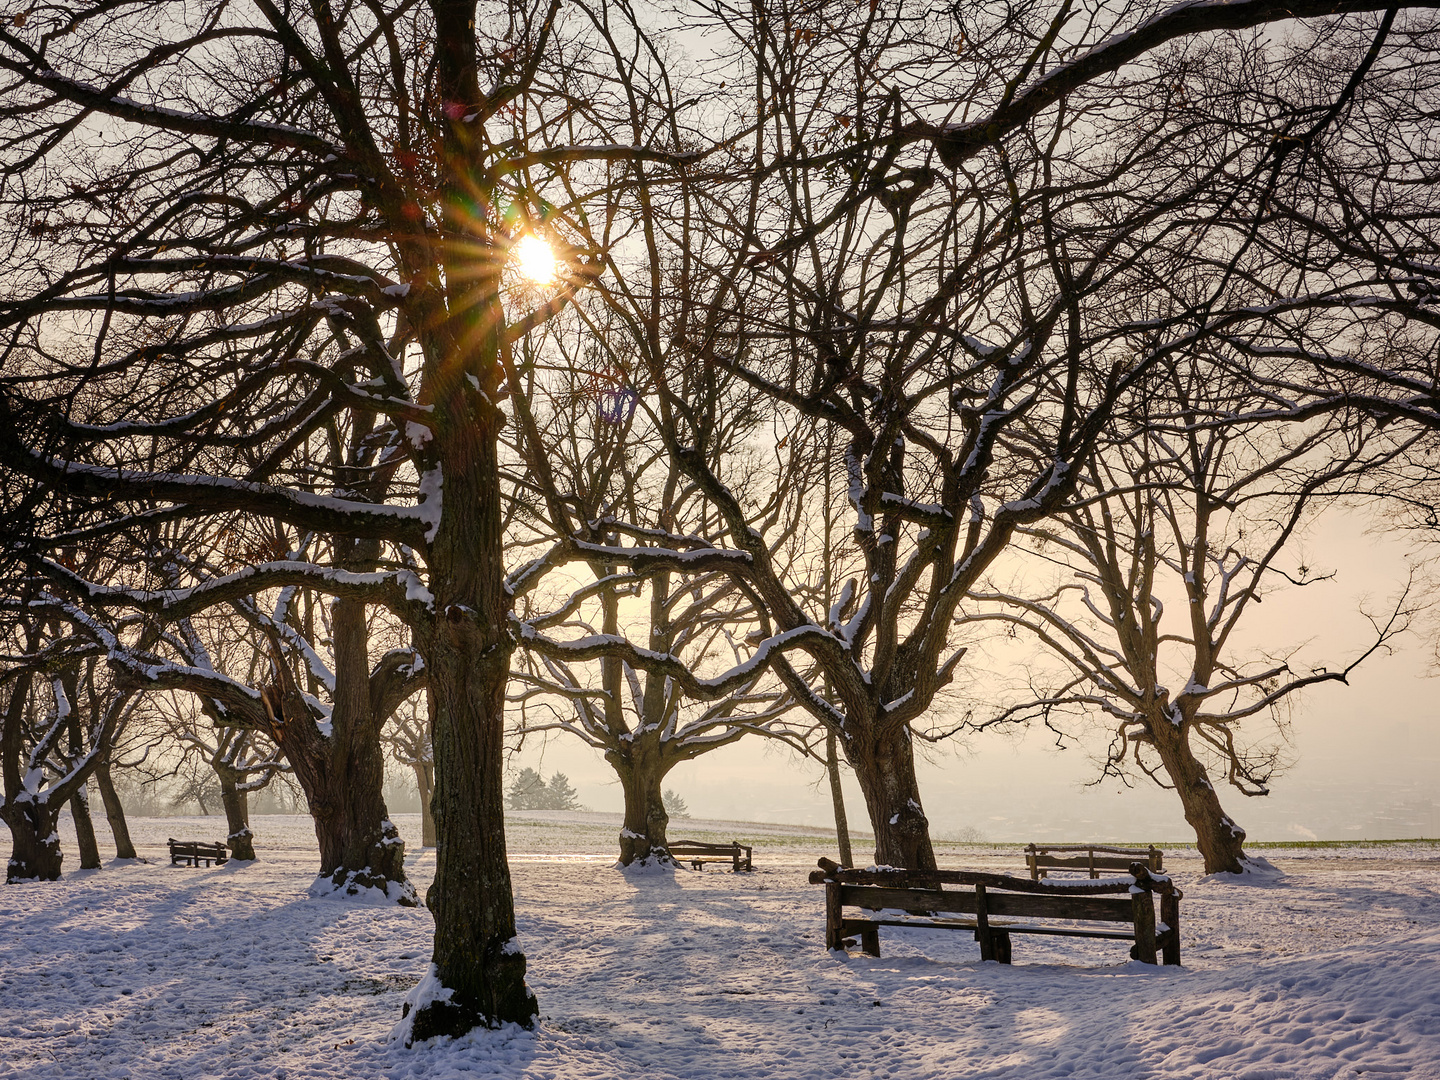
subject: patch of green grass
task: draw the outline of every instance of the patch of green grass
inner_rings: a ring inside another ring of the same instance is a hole
[[[1333,840],[1297,841],[1246,842],[1244,846],[1248,849],[1327,849],[1350,848],[1383,848],[1416,845],[1440,845],[1440,839],[1415,838],[1417,839],[1382,840]]]

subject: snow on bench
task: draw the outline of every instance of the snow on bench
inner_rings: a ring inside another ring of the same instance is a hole
[[[1062,884],[981,872],[937,870],[926,871],[887,867],[845,868],[823,857],[808,880],[826,886],[825,944],[828,949],[846,949],[847,938],[858,933],[865,954],[880,956],[878,927],[893,926],[974,931],[982,959],[1011,963],[1011,934],[1034,934],[1132,941],[1131,957],[1147,963],[1180,964],[1179,901],[1183,895],[1166,876],[1153,874],[1144,863],[1132,863],[1127,874],[1120,878]],[[846,907],[875,913],[865,917],[845,917]],[[1160,921],[1157,927],[1154,896],[1160,893]],[[1042,922],[1014,922],[1005,917],[1019,917]]]
[[[668,843],[667,848],[671,855],[680,861],[688,861],[694,869],[701,870],[706,862],[731,861],[734,872],[752,870],[752,848],[733,841],[728,844],[722,844],[683,840]]]
[[[172,865],[182,862],[193,867],[198,867],[202,860],[208,868],[212,862],[216,865],[221,865],[227,862],[226,846],[221,842],[212,843],[197,841],[180,841],[170,838],[168,842]]]

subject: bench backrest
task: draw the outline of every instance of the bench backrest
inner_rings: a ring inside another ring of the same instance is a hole
[[[675,841],[668,844],[670,852],[677,854],[712,854],[731,855],[745,849],[736,842],[726,844],[695,841]]]
[[[1094,845],[1065,845],[1045,847],[1031,844],[1025,849],[1028,868],[1032,879],[1038,879],[1042,870],[1057,869],[1087,871],[1094,877],[1101,871],[1127,872],[1133,863],[1142,862],[1153,873],[1163,872],[1163,852],[1153,846],[1146,848],[1123,848]]]
[[[223,857],[226,851],[225,845],[218,842],[177,841],[171,838],[168,842],[169,849],[172,856],[207,858]]]

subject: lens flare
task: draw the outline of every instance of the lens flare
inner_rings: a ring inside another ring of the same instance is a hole
[[[526,234],[512,247],[512,256],[521,275],[527,280],[538,285],[547,285],[553,283],[557,274],[557,261],[549,243],[534,234]]]

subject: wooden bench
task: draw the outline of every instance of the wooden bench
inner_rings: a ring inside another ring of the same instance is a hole
[[[216,866],[227,862],[226,846],[221,842],[211,843],[196,841],[178,841],[172,838],[168,842],[172,866],[182,862],[193,867],[198,867],[202,861],[208,867],[213,862]]]
[[[701,870],[706,862],[731,861],[734,872],[752,870],[752,848],[733,841],[728,844],[720,844],[695,841],[674,841],[667,845],[670,854],[680,861],[689,862],[694,869]]]
[[[1036,881],[1048,876],[1048,871],[1055,869],[1088,871],[1088,876],[1093,879],[1100,878],[1100,871],[1125,873],[1134,862],[1143,862],[1153,874],[1163,873],[1163,852],[1153,846],[1146,848],[1129,848],[1092,845],[1064,845],[1038,846],[1032,843],[1025,848],[1030,877]]]
[[[1011,934],[1034,934],[1132,941],[1131,957],[1147,963],[1180,964],[1179,903],[1182,895],[1165,876],[1152,874],[1144,863],[1133,863],[1128,874],[1115,879],[1062,884],[981,872],[887,868],[851,869],[822,858],[809,881],[826,886],[825,944],[828,949],[845,949],[850,935],[858,935],[865,954],[880,956],[878,929],[882,926],[914,927],[973,931],[983,959],[1011,963]],[[844,916],[845,908],[858,908],[876,914],[860,918]],[[1154,896],[1160,894],[1160,921],[1157,927]],[[1011,921],[1015,918],[1046,920],[1040,923]]]

